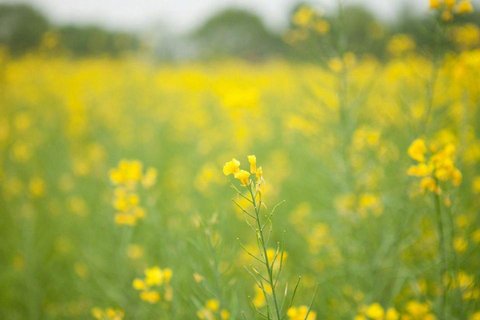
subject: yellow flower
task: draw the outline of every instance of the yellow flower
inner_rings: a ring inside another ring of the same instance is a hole
[[[228,175],[237,173],[240,169],[240,162],[234,158],[230,161],[225,163],[224,167],[223,168],[223,173],[228,176]]]
[[[297,10],[292,19],[293,23],[296,25],[303,27],[307,26],[313,19],[315,15],[314,11],[309,7],[305,6],[302,6],[301,8]]]
[[[393,308],[388,308],[385,316],[385,320],[398,320],[400,317],[399,313]]]
[[[466,0],[462,0],[456,7],[456,12],[459,14],[465,14],[472,13],[474,10],[473,6],[471,2]]]
[[[431,9],[438,9],[440,6],[440,0],[430,0],[429,3],[430,10]]]
[[[287,314],[289,320],[316,320],[316,312],[315,312],[311,310],[310,311],[309,313],[309,308],[306,306],[301,306],[297,307],[292,307],[288,309]],[[308,313],[308,318],[307,316]]]
[[[258,167],[256,171],[256,176],[258,180],[262,179],[263,175],[263,169],[262,167]],[[480,190],[480,187],[479,188]]]
[[[234,177],[240,181],[242,185],[247,186],[249,182],[250,173],[244,170],[240,170],[234,174]]]
[[[95,307],[91,309],[91,313],[94,319],[101,320],[121,320],[124,318],[124,314],[123,310],[110,308],[103,310],[101,308]]]
[[[467,250],[468,246],[468,242],[462,237],[455,237],[454,241],[453,242],[453,246],[456,252],[461,253],[465,252]]]
[[[226,310],[222,310],[220,313],[221,320],[226,320],[230,319],[230,312]]]
[[[143,290],[147,288],[146,283],[141,279],[137,278],[133,280],[132,286],[137,290]]]
[[[35,177],[31,179],[29,184],[29,188],[31,196],[37,198],[42,197],[45,193],[45,189],[46,189],[44,180],[38,177]]]
[[[440,193],[440,190],[436,183],[436,182],[433,178],[429,177],[424,177],[420,182],[420,186],[423,192],[424,191],[428,191],[438,193]]]
[[[257,169],[256,166],[256,156],[254,155],[249,155],[248,157],[248,161],[250,164],[250,173],[255,174]]]
[[[408,149],[408,155],[413,159],[419,162],[424,162],[425,160],[425,156],[427,149],[425,142],[423,139],[417,139],[412,142],[412,143]]]
[[[164,278],[164,274],[162,270],[158,267],[154,267],[150,268],[147,268],[145,271],[146,280],[145,281],[148,286],[161,285],[163,282]]]
[[[365,314],[370,318],[375,320],[379,320],[383,319],[384,315],[384,310],[382,306],[378,303],[374,303],[372,304],[366,308]]]
[[[122,213],[117,213],[115,216],[115,223],[121,225],[133,226],[136,224],[137,220],[136,216],[128,214]]]
[[[407,174],[410,176],[423,177],[428,176],[432,173],[433,169],[432,167],[424,163],[419,163],[418,165],[412,166],[408,168]]]
[[[152,304],[157,303],[160,299],[160,295],[158,292],[154,291],[144,291],[140,293],[140,298],[143,300]]]
[[[429,315],[430,311],[430,307],[428,303],[422,303],[415,301],[409,301],[407,304],[406,309],[408,313],[416,319],[419,319],[428,315]]]
[[[213,312],[215,312],[219,310],[220,304],[218,300],[216,299],[211,299],[207,301],[205,305],[207,309]]]

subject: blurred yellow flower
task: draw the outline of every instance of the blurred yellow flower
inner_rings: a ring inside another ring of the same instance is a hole
[[[96,307],[95,307],[91,309],[91,313],[94,319],[99,320],[122,320],[124,317],[124,311],[120,309],[116,309],[112,308],[103,309]]]
[[[296,307],[292,307],[287,310],[287,315],[289,320],[316,320],[316,312],[310,310],[307,306],[303,305],[302,306]]]
[[[157,303],[161,298],[161,292],[163,292],[163,300],[169,302],[173,299],[173,291],[170,285],[171,278],[173,273],[171,269],[168,268],[162,269],[156,266],[148,268],[144,269],[145,278],[143,279],[139,278],[133,279],[132,286],[135,290],[140,291],[140,298],[143,300],[152,304]]]
[[[412,142],[412,143],[408,149],[408,155],[413,159],[419,162],[424,162],[425,160],[425,155],[427,151],[425,140],[421,139],[417,139]]]

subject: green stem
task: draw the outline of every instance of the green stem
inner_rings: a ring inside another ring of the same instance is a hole
[[[448,267],[447,264],[447,250],[445,242],[444,226],[442,217],[442,213],[440,201],[440,196],[436,193],[434,193],[434,199],[435,207],[437,222],[437,226],[439,238],[439,243],[440,265],[441,263],[439,278],[441,291],[441,295],[440,310],[441,319],[446,319],[445,314],[445,308],[447,301],[447,291],[443,279]]]
[[[277,319],[279,320],[281,319],[280,310],[277,299],[276,294],[273,277],[273,273],[272,266],[270,264],[265,243],[263,231],[260,220],[260,207],[258,203],[257,205],[256,197],[252,189],[251,183],[248,188],[251,196],[253,205],[255,210],[255,214],[258,231],[260,238],[260,242],[264,257],[264,260],[268,276],[268,281],[272,289],[272,294],[274,302]]]

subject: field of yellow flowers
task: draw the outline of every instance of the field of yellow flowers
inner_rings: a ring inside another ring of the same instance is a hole
[[[413,51],[383,62],[347,54],[324,65],[293,64],[277,60],[258,65],[235,61],[157,65],[132,58],[77,60],[33,54],[19,59],[0,57],[0,319],[304,319],[409,320],[432,319],[480,319],[480,50],[464,50],[434,62]],[[397,37],[396,47],[409,42]]]

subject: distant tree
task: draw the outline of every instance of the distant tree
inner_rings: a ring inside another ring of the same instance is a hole
[[[14,5],[0,4],[0,45],[6,46],[12,55],[17,55],[22,54],[38,46],[40,43],[44,34],[49,28],[49,24],[46,18],[35,9],[27,5]]]
[[[227,9],[216,14],[209,19],[194,32],[191,37],[196,44],[198,51],[200,57],[209,58],[225,56],[232,56],[255,60],[282,53],[286,48],[280,37],[269,31],[258,16],[248,11],[237,9]]]
[[[58,27],[59,40],[62,47],[75,56],[85,56],[104,55],[117,56],[123,53],[133,51],[138,49],[140,45],[139,41],[136,36],[127,33],[108,31],[102,28],[95,26],[77,26],[70,25],[66,26]]]

